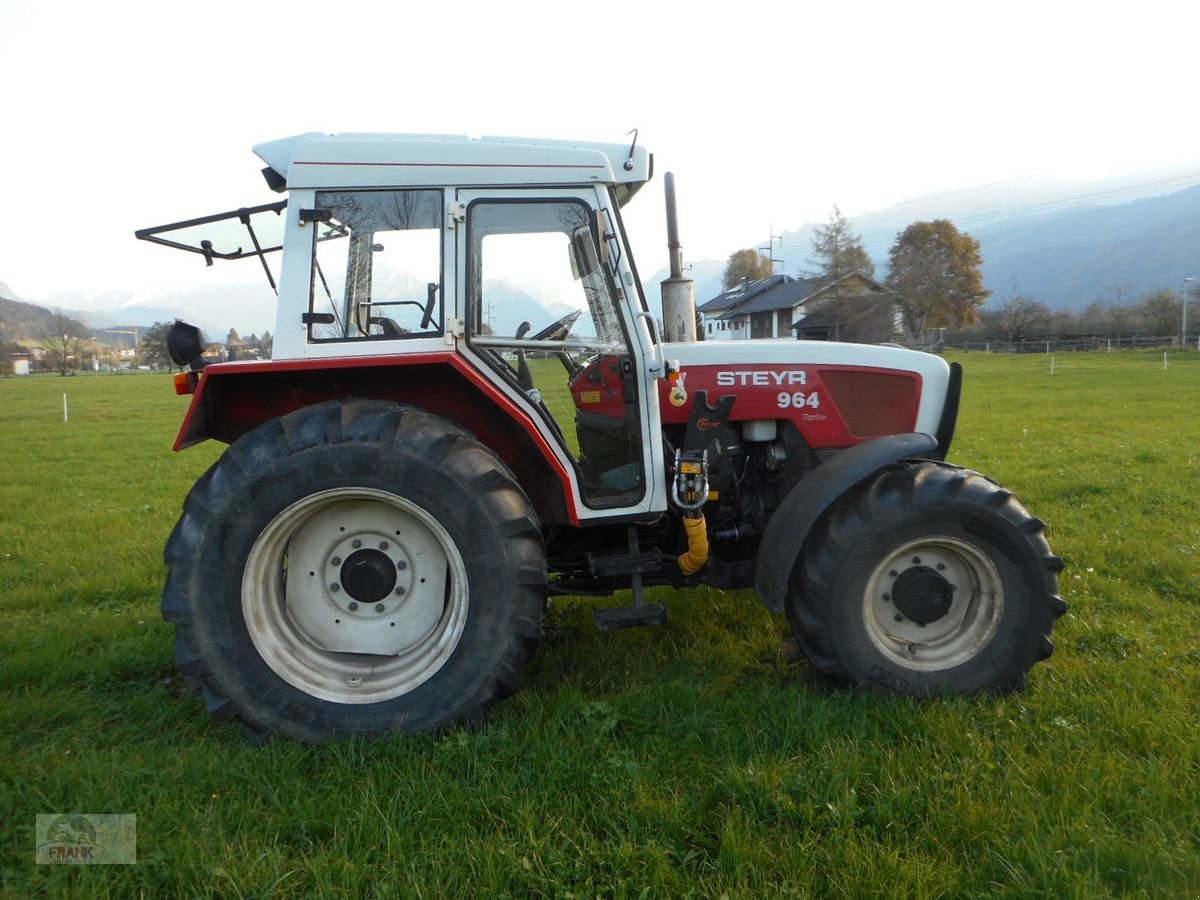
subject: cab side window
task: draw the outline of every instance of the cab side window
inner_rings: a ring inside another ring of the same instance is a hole
[[[432,190],[317,192],[312,275],[308,321],[310,341],[347,341],[392,339],[441,335],[443,328],[442,283],[442,191]]]

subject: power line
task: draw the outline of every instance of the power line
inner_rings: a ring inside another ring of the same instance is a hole
[[[1050,173],[1040,173],[1024,176],[957,189],[896,202],[893,206],[901,206],[954,195],[994,187],[1045,176]]]

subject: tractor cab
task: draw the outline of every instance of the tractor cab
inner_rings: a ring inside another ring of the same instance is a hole
[[[498,450],[507,460],[523,455],[532,442],[563,486],[570,521],[665,510],[668,494],[648,474],[664,467],[661,441],[647,439],[660,430],[655,380],[664,372],[660,344],[625,242],[619,210],[651,176],[651,155],[639,146],[486,138],[306,134],[257,146],[269,186],[287,191],[289,199],[139,231],[137,237],[199,254],[207,263],[256,257],[279,298],[272,361],[255,364],[262,372],[289,360],[343,368],[351,362],[425,364],[427,375],[401,389],[399,398],[462,417],[447,389],[448,367],[431,368],[448,354],[483,396],[466,424],[487,416],[482,405],[498,401],[516,410],[526,440],[500,440]],[[205,379],[247,378],[245,367],[208,367]],[[371,375],[363,374],[355,392],[370,391]],[[200,437],[189,415],[187,444]]]

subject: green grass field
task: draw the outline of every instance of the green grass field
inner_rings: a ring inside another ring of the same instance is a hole
[[[1200,890],[1200,581],[1196,564],[1200,541],[1200,358],[1124,353],[1058,356],[1053,377],[1048,357],[965,355],[965,399],[952,461],[981,470],[1012,488],[1049,527],[1052,546],[1067,561],[1062,592],[1072,607],[1055,632],[1056,653],[1019,696],[916,702],[856,691],[828,692],[785,651],[786,622],[764,611],[751,592],[661,592],[673,618],[661,629],[600,634],[590,623],[595,600],[556,601],[523,690],[478,726],[438,737],[313,747],[278,742],[256,750],[234,725],[213,725],[174,672],[172,630],[160,617],[161,549],[189,487],[222,448],[207,444],[178,455],[169,450],[186,404],[163,375],[0,378],[0,803],[4,896],[708,897],[829,896],[1194,897]],[[36,813],[136,813],[139,862],[129,867],[34,866]],[[62,392],[69,393],[70,421],[63,423]]]

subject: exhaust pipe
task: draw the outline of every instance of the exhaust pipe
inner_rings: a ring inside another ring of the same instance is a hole
[[[673,173],[667,172],[664,178],[666,203],[670,276],[661,283],[665,342],[694,342],[696,338],[696,309],[693,280],[682,276],[682,247],[678,234],[674,179]]]

